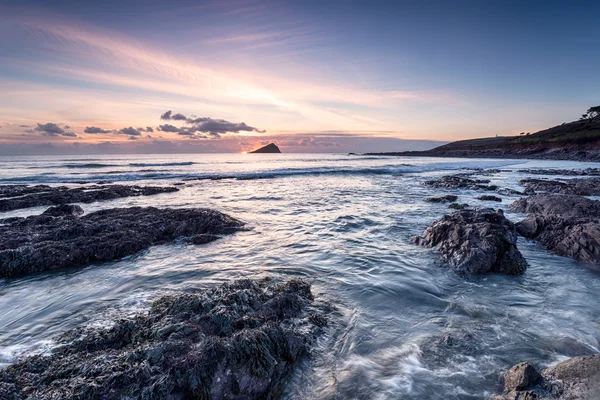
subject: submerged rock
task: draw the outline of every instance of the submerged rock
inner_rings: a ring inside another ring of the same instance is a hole
[[[573,257],[583,262],[590,263],[600,268],[600,222],[598,218],[600,214],[600,201],[592,200],[578,195],[543,194],[517,200],[510,206],[513,210],[529,214],[526,218],[517,224],[517,231],[523,236],[537,241],[556,254]]]
[[[600,195],[600,178],[574,178],[576,179],[556,180],[532,179],[525,179],[518,182],[528,190],[526,191],[535,193],[542,192],[556,194],[570,194],[587,196]]]
[[[281,283],[275,283],[269,280],[258,281],[242,280],[192,294],[166,296],[156,301],[149,312],[130,319],[119,320],[111,329],[79,328],[62,335],[57,341],[62,345],[50,355],[28,357],[0,371],[0,395],[7,399],[205,399],[271,399],[280,397],[287,379],[296,365],[308,355],[315,338],[323,330],[314,321],[326,322],[326,317],[315,307],[310,284],[296,279]]]
[[[89,203],[126,197],[155,195],[162,193],[177,192],[179,189],[175,187],[139,186],[112,185],[106,186],[95,186],[71,188],[62,186],[60,187],[52,187],[45,185],[30,186],[20,185],[6,185],[0,187],[0,211],[7,211],[38,206],[42,206],[59,205],[71,203]]]
[[[456,195],[444,195],[446,196],[434,197],[430,197],[425,199],[426,202],[437,203],[455,202],[458,198]]]
[[[452,203],[448,205],[449,210],[450,209],[453,209],[458,210],[465,209],[470,207],[469,204],[463,203],[464,204],[458,203]]]
[[[541,374],[532,366],[528,363],[521,363],[508,370],[504,376],[504,394],[494,398],[498,400],[537,399],[583,399],[590,400],[600,398],[600,355],[575,357],[552,367],[545,369]]]
[[[469,178],[463,175],[454,175],[444,176],[438,179],[430,180],[423,182],[424,185],[430,186],[438,188],[454,189],[461,188],[466,188],[476,190],[495,190],[499,188],[495,185],[486,185],[491,181],[487,180],[481,180]]]
[[[510,275],[522,274],[528,265],[516,246],[517,234],[514,224],[505,218],[501,210],[495,211],[491,209],[463,209],[452,213],[434,222],[426,229],[421,237],[413,238],[415,243],[432,247],[441,253],[441,258],[451,266],[457,273],[466,274],[502,273]]]
[[[181,237],[197,237],[191,242],[202,243],[212,240],[214,236],[232,233],[242,228],[243,223],[223,213],[207,209],[162,209],[151,207],[137,207],[102,210],[78,217],[83,210],[78,206],[66,205],[51,208],[39,216],[5,219],[0,227],[0,277],[16,277],[38,272],[65,268],[118,259],[154,245],[174,240]]]

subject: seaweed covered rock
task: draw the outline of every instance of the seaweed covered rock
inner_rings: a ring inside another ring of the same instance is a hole
[[[465,188],[476,190],[496,190],[499,188],[494,185],[486,185],[491,181],[487,180],[472,179],[462,174],[455,175],[443,176],[441,178],[433,180],[429,180],[422,183],[425,185],[440,188],[450,189]]]
[[[316,306],[308,283],[297,279],[284,282],[241,280],[195,293],[166,296],[156,301],[148,313],[118,321],[111,329],[81,328],[68,332],[58,339],[60,346],[50,355],[40,355],[28,357],[0,371],[0,392],[5,398],[106,400],[129,399],[267,399],[280,397],[286,381],[297,364],[308,356],[313,342],[323,329],[313,321],[327,321]]]
[[[453,212],[432,223],[424,232],[422,237],[412,238],[415,243],[432,247],[441,253],[442,259],[446,262],[456,271],[462,274],[469,274],[502,273],[510,275],[522,274],[528,265],[516,246],[517,234],[514,224],[505,218],[501,210],[487,209],[465,209]]]
[[[522,400],[553,399],[560,400],[583,399],[590,400],[600,398],[600,355],[575,357],[546,369],[540,374],[534,367],[527,363],[521,363],[508,370],[504,376],[504,393],[494,398],[500,400]]]
[[[84,265],[89,263],[113,260],[135,253],[150,246],[174,240],[181,237],[192,237],[192,242],[201,243],[216,239],[220,235],[232,233],[242,228],[243,223],[218,211],[206,209],[162,209],[151,207],[137,207],[102,210],[78,217],[82,211],[79,206],[61,206],[51,208],[41,215],[24,218],[12,218],[3,220],[0,226],[0,277],[16,277],[38,272]]]
[[[179,190],[177,187],[143,186],[109,185],[100,186],[96,185],[83,187],[71,188],[63,186],[59,187],[53,187],[46,185],[27,186],[25,185],[4,185],[0,187],[0,211],[7,211],[38,206],[42,206],[59,205],[71,203],[91,203],[97,201],[103,201],[126,197],[155,195],[155,194],[175,192]]]
[[[537,241],[550,250],[560,255],[573,257],[583,262],[592,264],[596,267],[600,266],[600,222],[598,218],[600,214],[600,201],[593,200],[577,195],[542,194],[516,200],[511,206],[513,210],[529,214],[526,218],[517,224],[517,231],[523,236]]]

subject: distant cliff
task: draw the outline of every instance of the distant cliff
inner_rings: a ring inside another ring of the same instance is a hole
[[[249,152],[252,153],[281,153],[280,148],[279,150],[278,146],[273,143],[269,144],[256,150]]]
[[[597,118],[570,122],[531,134],[523,134],[516,136],[495,137],[456,141],[427,151],[398,152],[390,153],[366,153],[371,155],[412,156],[453,157],[482,158],[512,158],[545,159],[588,161],[600,161],[600,117]]]

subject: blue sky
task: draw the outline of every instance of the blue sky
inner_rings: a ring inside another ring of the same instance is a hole
[[[369,151],[423,148],[450,140],[533,131],[576,119],[589,106],[600,104],[598,2],[514,1],[275,1],[56,1],[0,0],[0,88],[0,147],[50,146],[83,149],[100,143],[117,145],[135,151],[169,141],[169,146],[192,143],[201,151],[244,151],[269,141],[278,141],[290,151]],[[190,117],[210,118],[211,123],[200,126],[181,120],[168,122],[177,129],[163,130],[160,115],[169,110]],[[239,126],[242,122],[256,130],[206,131],[204,126]],[[106,133],[86,134],[86,127],[95,127]],[[129,126],[140,134],[127,136]]]

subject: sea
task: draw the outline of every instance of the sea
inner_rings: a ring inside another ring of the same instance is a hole
[[[149,206],[178,208],[203,207],[219,210],[244,221],[249,229],[199,247],[180,242],[159,245],[117,261],[17,279],[0,280],[0,368],[25,355],[52,352],[54,336],[80,325],[107,327],[117,319],[147,311],[152,300],[165,293],[188,291],[242,278],[303,278],[312,283],[314,295],[334,305],[329,325],[314,347],[310,357],[295,370],[284,397],[291,399],[483,399],[499,391],[502,371],[523,360],[542,368],[571,357],[600,352],[600,274],[571,259],[554,255],[537,243],[519,237],[518,246],[530,265],[524,276],[489,275],[463,278],[444,265],[433,250],[414,245],[409,238],[420,234],[433,221],[448,213],[447,205],[423,201],[429,196],[456,194],[460,203],[504,209],[506,216],[515,222],[525,217],[508,209],[515,196],[500,195],[502,203],[483,202],[474,198],[482,193],[470,189],[444,190],[423,185],[423,181],[449,174],[473,172],[503,188],[522,189],[517,182],[531,175],[521,169],[600,167],[596,164],[562,161],[547,161],[388,157],[335,154],[199,154],[195,155],[143,155],[0,157],[0,184],[42,184],[81,187],[82,183],[108,182],[132,185],[179,185],[179,192],[82,204],[86,213],[114,207]],[[0,213],[0,218],[40,214],[46,206]]]

